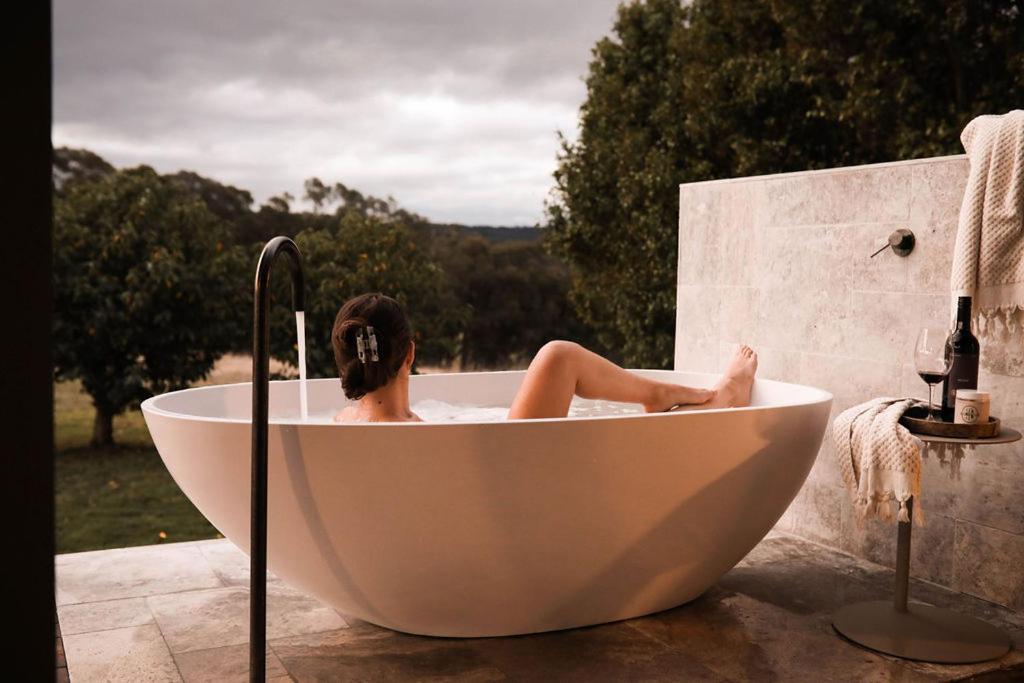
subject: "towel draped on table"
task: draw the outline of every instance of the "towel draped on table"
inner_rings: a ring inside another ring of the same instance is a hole
[[[832,436],[844,483],[850,490],[859,521],[873,515],[889,522],[893,519],[892,501],[899,503],[898,521],[909,521],[907,502],[913,496],[915,505],[915,518],[920,526],[924,520],[919,507],[922,441],[897,422],[907,409],[920,403],[916,398],[885,398],[874,399],[843,411],[833,421]]]
[[[1024,110],[1014,110],[1001,116],[988,115],[976,117],[962,130],[961,139],[969,159],[970,169],[960,212],[954,251],[951,284],[954,312],[957,296],[972,296],[975,333],[982,338],[1024,338]]]

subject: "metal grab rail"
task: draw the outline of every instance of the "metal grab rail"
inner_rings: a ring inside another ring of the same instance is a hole
[[[266,596],[267,540],[269,368],[269,284],[272,268],[279,254],[287,254],[290,258],[292,282],[292,301],[295,312],[304,311],[304,280],[301,263],[301,256],[296,243],[287,237],[280,236],[272,239],[265,245],[258,262],[254,288],[254,299],[252,413],[251,511],[250,534],[250,681],[263,683],[266,677]]]

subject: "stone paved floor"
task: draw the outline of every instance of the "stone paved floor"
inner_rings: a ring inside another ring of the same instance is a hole
[[[926,583],[912,582],[911,598],[978,616],[1011,632],[1015,647],[1003,660],[977,665],[942,666],[905,661],[876,654],[840,639],[830,627],[830,614],[838,607],[856,601],[887,598],[891,592],[892,571],[790,536],[773,533],[702,597],[685,606],[634,620],[540,635],[469,640],[419,637],[397,633],[345,616],[272,578],[268,582],[268,679],[273,681],[454,679],[477,681],[505,680],[850,681],[1024,680],[1024,615]],[[72,683],[95,681],[243,681],[247,679],[248,558],[225,539],[72,554],[57,556],[58,648],[63,650]]]

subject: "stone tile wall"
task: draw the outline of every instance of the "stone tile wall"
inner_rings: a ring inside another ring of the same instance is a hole
[[[679,256],[675,369],[718,372],[739,342],[749,343],[759,351],[761,377],[818,386],[835,394],[834,413],[878,395],[927,396],[927,387],[914,372],[913,351],[917,329],[930,323],[945,324],[951,311],[948,284],[957,220],[968,171],[966,156],[950,157],[682,185],[680,191]],[[912,575],[1024,612],[1024,442],[958,453],[929,450],[925,458],[920,504],[926,515],[925,527],[915,527]],[[894,563],[895,525],[872,521],[861,527],[855,518],[828,438],[805,485],[777,528],[892,567]],[[992,413],[1018,428],[1024,428],[1024,348],[984,341],[979,387],[993,391]],[[869,259],[894,229],[906,227],[915,233],[918,245],[909,257],[899,258],[889,250]]]

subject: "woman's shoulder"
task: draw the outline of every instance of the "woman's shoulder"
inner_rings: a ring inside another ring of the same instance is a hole
[[[355,406],[346,406],[337,412],[333,418],[335,422],[360,422],[377,421],[375,420],[368,420],[360,417],[357,412]],[[424,422],[424,420],[414,413],[410,411],[411,417],[401,421]]]

